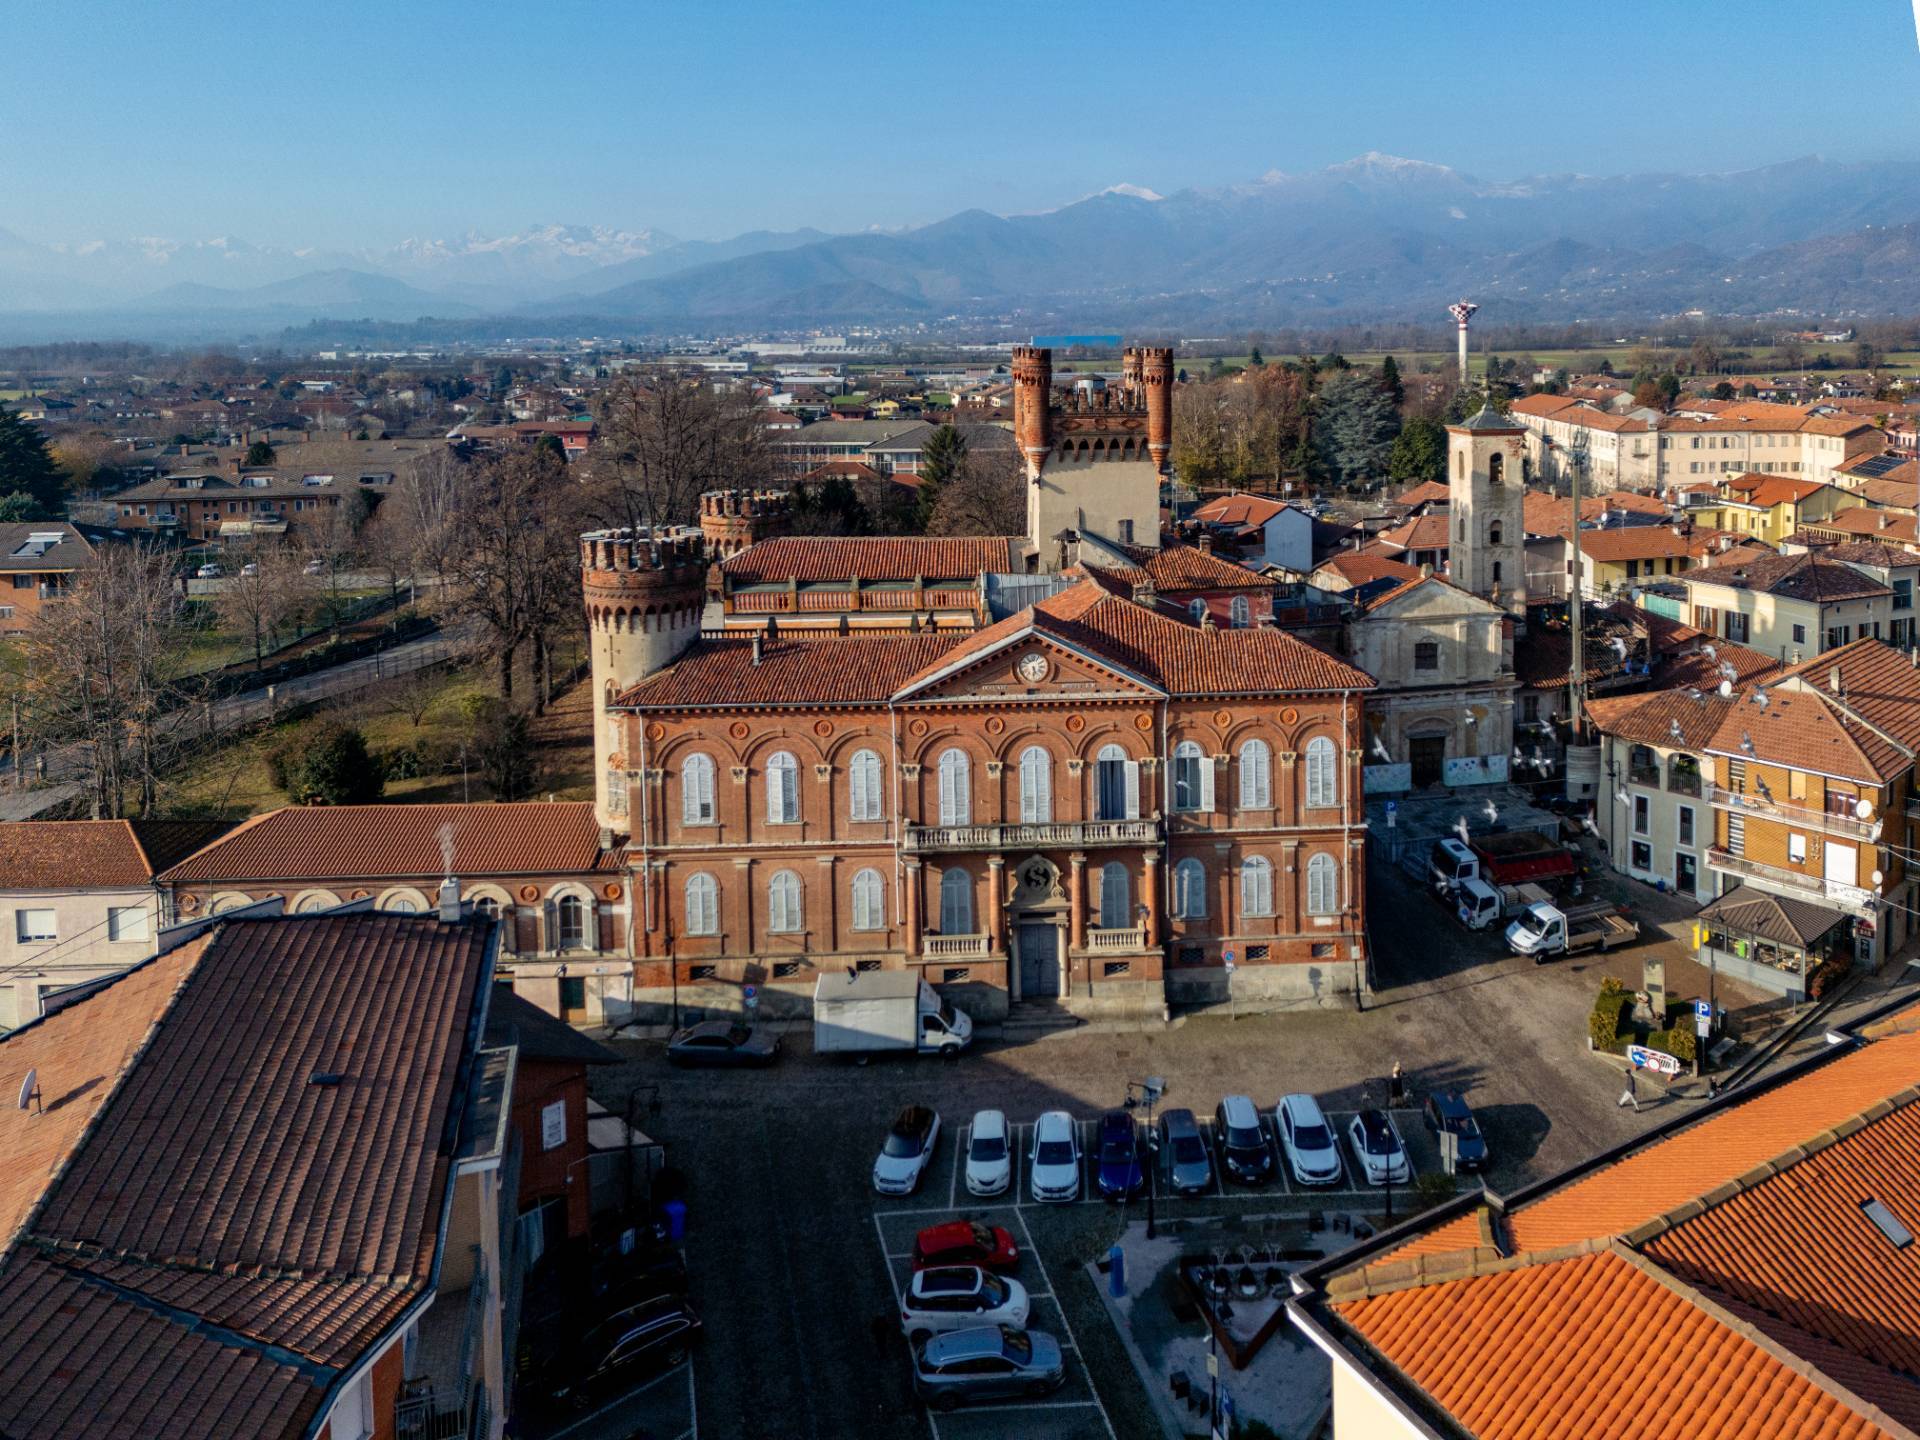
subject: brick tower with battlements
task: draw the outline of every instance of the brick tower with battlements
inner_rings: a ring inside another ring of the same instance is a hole
[[[700,499],[700,529],[713,560],[725,560],[763,539],[788,533],[791,526],[791,492],[783,490],[748,490],[730,489],[705,492]]]

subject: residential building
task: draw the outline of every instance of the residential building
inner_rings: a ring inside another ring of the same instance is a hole
[[[1680,577],[1687,590],[1688,619],[1702,632],[1756,648],[1790,663],[1861,637],[1889,638],[1896,596],[1891,586],[1864,570],[1811,552],[1789,555],[1733,556],[1718,564],[1689,570]]]
[[[1745,1087],[1682,1113],[1642,1138],[1508,1197],[1476,1189],[1296,1274],[1288,1317],[1332,1363],[1331,1440],[1379,1440],[1383,1437],[1566,1436],[1611,1440],[1683,1433],[1698,1440],[1892,1440],[1920,1429],[1920,1389],[1913,1376],[1920,1277],[1911,1252],[1920,1206],[1912,1078],[1920,1064],[1920,1033],[1910,1012],[1893,1017],[1861,1043],[1825,1047],[1769,1085]]]
[[[60,992],[107,974],[116,973],[152,954],[156,937],[173,918],[165,889],[155,876],[233,827],[225,821],[104,820],[100,821],[31,821],[0,825],[0,1032],[35,1021]]]
[[[513,1322],[500,1300],[514,1282],[511,1099],[515,1052],[479,1042],[494,975],[495,926],[477,921],[358,913],[282,917],[263,907],[165,933],[152,957],[0,1040],[0,1084],[25,1100],[0,1110],[0,1149],[9,1157],[0,1214],[0,1432],[43,1440],[174,1435],[396,1440],[422,1434],[499,1437],[508,1406]]]
[[[24,633],[44,607],[66,597],[78,577],[98,564],[98,555],[93,545],[73,525],[56,521],[0,523],[0,615],[0,635]]]
[[[186,919],[217,915],[266,897],[283,897],[290,912],[303,915],[364,898],[380,911],[421,915],[433,909],[443,879],[457,877],[463,902],[501,921],[502,978],[512,978],[515,990],[555,1015],[583,1023],[618,1023],[625,1018],[632,975],[627,934],[629,911],[625,850],[600,825],[589,802],[523,802],[511,804],[390,804],[331,807],[287,807],[254,817],[158,876],[176,916]]]
[[[1193,523],[1204,526],[1257,565],[1275,566],[1303,576],[1314,568],[1314,529],[1312,516],[1297,506],[1258,495],[1236,493],[1212,499],[1195,509],[1189,518]]]
[[[175,474],[143,483],[111,496],[116,528],[176,535],[194,543],[296,534],[317,528],[347,504],[359,506],[363,519],[379,502],[392,478],[339,480],[333,475],[316,473],[289,479],[265,472],[244,474],[233,481],[218,475]]]
[[[1682,575],[1724,553],[1728,535],[1682,521],[1677,525],[1644,524],[1580,531],[1579,590],[1587,600],[1608,600],[1617,595],[1627,595],[1642,583]],[[1570,539],[1562,547],[1568,574],[1572,574],[1574,563]]]
[[[1687,515],[1699,525],[1755,539],[1774,548],[1805,525],[1832,518],[1837,512],[1863,504],[1863,496],[1837,485],[1791,476],[1746,473],[1713,481],[1710,489],[1688,489],[1682,493]]]

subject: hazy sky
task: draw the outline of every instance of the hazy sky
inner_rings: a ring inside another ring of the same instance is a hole
[[[1489,179],[1547,171],[1726,170],[1816,153],[1849,160],[1920,154],[1920,58],[1909,0],[1628,0],[1599,7],[1551,1],[1336,0],[893,3],[438,3],[432,0],[63,3],[6,5],[0,21],[0,226],[41,241],[144,234],[351,247],[557,222],[660,228],[686,238],[807,225],[833,230],[924,222],[972,205],[1003,212],[1049,208],[1120,181],[1167,191],[1325,165],[1373,149],[1451,165]]]

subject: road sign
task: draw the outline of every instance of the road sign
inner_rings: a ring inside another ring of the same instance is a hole
[[[1704,1039],[1710,1035],[1713,1021],[1713,1010],[1710,1002],[1703,1000],[1697,1000],[1694,1005],[1694,1014],[1697,1037]]]
[[[1224,963],[1227,971],[1232,972],[1235,968],[1235,956],[1233,950],[1229,949],[1224,952]]]
[[[1397,801],[1389,800],[1385,804],[1385,812],[1390,816],[1397,813],[1398,805]]]
[[[753,1000],[757,998],[757,987],[751,983],[744,986],[744,998],[748,1000]]]
[[[1667,1053],[1640,1046],[1635,1045],[1628,1047],[1627,1056],[1631,1064],[1639,1068],[1670,1076],[1679,1074],[1681,1068],[1679,1060]]]

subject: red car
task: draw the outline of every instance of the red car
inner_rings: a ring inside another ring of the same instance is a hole
[[[961,1220],[930,1227],[916,1235],[913,1253],[914,1271],[943,1266],[971,1265],[1004,1273],[1017,1270],[1020,1251],[1007,1229],[974,1221]]]

